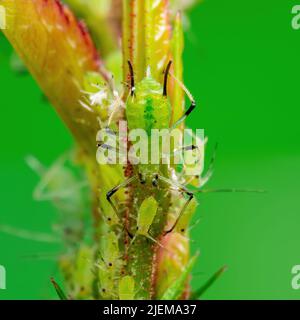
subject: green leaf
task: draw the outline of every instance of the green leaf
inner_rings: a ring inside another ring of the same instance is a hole
[[[52,278],[51,277],[51,281],[59,298],[62,300],[68,300],[68,299],[63,291],[56,281]]]
[[[209,279],[205,284],[193,293],[191,297],[191,300],[196,300],[200,298],[214,283],[227,269],[227,266],[224,266],[219,270],[210,278]]]
[[[166,291],[163,295],[161,299],[162,300],[174,300],[178,299],[183,292],[184,291],[186,282],[189,275],[199,255],[197,254],[192,258],[191,258],[189,262],[183,271],[181,275]]]

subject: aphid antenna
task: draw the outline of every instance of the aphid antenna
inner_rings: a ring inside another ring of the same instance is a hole
[[[127,251],[128,251],[135,241],[138,235],[139,236],[143,236],[147,238],[151,241],[155,243],[162,248],[164,248],[164,249],[169,251],[168,249],[163,246],[160,242],[155,239],[150,235],[148,234],[150,233],[146,234],[141,234],[135,233],[134,237],[127,229],[126,227],[125,229],[127,232],[130,238],[132,239],[128,247],[127,246]]]
[[[135,92],[135,85],[134,72],[132,64],[128,59],[128,63],[130,74],[130,84],[131,96],[134,96]]]
[[[99,83],[91,83],[91,86],[97,89],[101,90],[102,89]],[[107,86],[107,83],[103,83],[103,86]],[[95,94],[93,93],[87,93],[90,94]]]
[[[164,249],[170,253],[172,252],[164,246],[158,241],[155,239],[148,233],[149,234],[145,235],[144,236],[156,244],[160,247]]]
[[[221,188],[219,189],[210,189],[196,190],[195,193],[265,193],[268,191],[261,189],[251,189],[227,188]]]
[[[192,94],[191,93],[183,83],[184,82],[180,81],[171,71],[169,73],[170,75],[178,84],[187,95],[188,97],[191,101],[195,101],[195,100]]]
[[[167,97],[168,93],[167,91],[168,89],[168,77],[170,73],[171,75],[170,70],[172,63],[172,61],[170,60],[168,64],[164,73],[164,78],[163,95],[165,97]]]

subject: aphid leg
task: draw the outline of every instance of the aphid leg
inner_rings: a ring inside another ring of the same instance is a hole
[[[128,63],[130,74],[130,79],[131,83],[130,81],[131,88],[130,86],[131,96],[134,96],[135,90],[135,85],[134,72],[133,67],[130,61],[128,59]]]
[[[148,234],[140,234],[137,232],[133,237],[132,235],[127,229],[126,227],[125,229],[126,231],[131,239],[132,239],[127,249],[128,251],[131,246],[132,246],[138,235],[143,236],[147,238],[151,241],[155,243],[162,248],[166,250],[169,250],[167,249],[158,241]]]
[[[115,114],[120,106],[122,106],[122,96],[117,93],[119,92],[115,91],[112,93],[114,93],[115,101],[114,100],[112,111],[109,117],[107,127],[110,127],[112,121]]]
[[[218,146],[218,143],[216,143],[213,153],[213,154],[210,161],[207,171],[203,177],[201,183],[199,187],[201,187],[200,188],[206,184],[211,177],[213,173],[215,161],[216,159],[217,150]]]
[[[191,151],[199,148],[195,145],[188,145],[190,146],[186,146],[175,149],[172,153],[168,154],[167,156],[171,157],[175,157],[176,155],[181,153],[182,152],[187,151]],[[163,155],[166,156],[166,154]]]
[[[106,194],[106,198],[117,215],[120,219],[118,211],[116,207],[113,203],[111,197],[119,190],[126,187],[130,184],[136,180],[137,180],[137,176],[132,176],[134,177],[131,177],[122,183],[112,189]]]
[[[206,189],[194,191],[197,193],[265,193],[266,191],[267,190],[257,189],[245,189],[227,188],[229,189],[226,188],[222,189]]]
[[[171,253],[171,251],[170,251],[166,248],[158,241],[151,236],[150,237],[149,233],[146,235],[145,235],[148,239],[155,243],[160,247],[166,250]]]
[[[190,92],[182,82],[178,79],[170,72],[169,73],[173,78],[180,86],[186,94],[190,100],[191,101],[191,105],[190,106],[180,118],[172,125],[172,129],[176,128],[179,125],[187,118],[196,107],[196,102],[194,98]]]
[[[107,150],[112,150],[116,153],[114,154],[124,155],[124,154],[120,152],[117,148],[113,147],[108,144],[102,143],[98,141],[97,140],[97,145],[95,145],[99,148],[103,149],[104,151]],[[113,160],[109,158],[108,160],[111,161]]]
[[[194,193],[186,189],[184,186],[180,185],[165,177],[164,176],[156,175],[157,178],[162,181],[166,183],[176,190],[180,191],[181,193],[185,193],[188,197],[188,198],[180,211],[180,212],[174,224],[171,229],[167,230],[165,233],[165,235],[173,231],[177,224],[180,219],[184,213],[189,204],[192,200],[194,197]]]
[[[31,231],[23,229],[15,228],[8,225],[4,225],[0,224],[0,232],[3,232],[10,235],[23,239],[36,241],[40,242],[57,243],[59,240],[53,235],[44,233],[36,232]]]

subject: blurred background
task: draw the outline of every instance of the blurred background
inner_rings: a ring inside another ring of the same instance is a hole
[[[197,99],[199,107],[188,120],[188,125],[193,128],[204,128],[209,139],[207,161],[211,156],[215,143],[219,143],[214,175],[209,183],[208,188],[254,188],[267,190],[266,194],[234,193],[225,194],[215,193],[198,196],[200,204],[195,220],[202,219],[192,230],[192,249],[201,251],[201,255],[193,272],[192,285],[197,288],[222,266],[227,264],[228,270],[205,294],[204,299],[300,299],[300,292],[291,288],[291,268],[300,262],[300,166],[299,83],[300,31],[291,29],[292,7],[300,2],[295,0],[276,1],[266,0],[254,0],[246,3],[236,0],[207,0],[190,12],[191,28],[186,34],[185,65],[185,83]],[[50,165],[59,155],[72,146],[71,136],[48,103],[44,101],[40,90],[28,74],[21,75],[13,72],[10,63],[12,48],[0,34],[1,149],[0,154],[1,199],[0,206],[0,223],[34,231],[51,233],[51,225],[57,216],[55,209],[48,202],[34,202],[32,193],[39,179],[25,163],[25,156],[34,155],[46,165]],[[57,275],[54,256],[60,252],[60,245],[35,242],[0,233],[0,263],[7,269],[7,290],[0,290],[0,299],[43,299],[55,297],[49,278]],[[33,256],[46,254],[54,257],[49,259],[38,259]]]

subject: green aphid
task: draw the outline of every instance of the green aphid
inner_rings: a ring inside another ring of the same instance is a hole
[[[100,282],[100,295],[105,299],[112,298],[116,298],[115,288],[117,285],[116,281],[120,272],[120,268],[123,262],[119,259],[120,257],[118,239],[117,235],[112,231],[106,235],[99,253],[99,258],[97,264],[98,269],[99,269],[98,273]]]
[[[164,81],[163,85],[156,81],[151,75],[151,70],[148,68],[146,76],[139,83],[135,84],[133,67],[128,61],[131,78],[130,86],[131,90],[126,102],[126,116],[129,131],[136,129],[143,129],[148,134],[148,149],[152,155],[151,144],[151,130],[155,129],[162,130],[162,129],[171,130],[177,127],[189,116],[196,106],[195,100],[183,84],[173,76],[187,95],[191,101],[191,105],[178,120],[174,122],[170,129],[171,115],[171,105],[167,94],[168,82],[168,77],[170,73],[171,60],[166,67]],[[112,201],[111,197],[119,190],[128,186],[136,182],[140,183],[141,187],[156,188],[164,186],[166,189],[173,188],[184,194],[188,197],[183,207],[180,212],[179,217],[183,214],[188,204],[194,196],[193,192],[188,191],[185,186],[176,183],[162,174],[163,170],[162,164],[149,164],[149,158],[146,164],[138,164],[133,166],[133,175],[125,181],[111,189],[106,195],[107,199],[119,217],[119,212]],[[149,226],[149,223],[144,216],[140,213],[140,221],[142,221],[141,225]],[[187,146],[182,149],[193,149],[193,146]],[[175,228],[175,224],[171,229],[166,232],[171,232]],[[154,219],[150,217],[151,223]],[[144,235],[148,233],[144,232]]]
[[[136,232],[131,242],[131,246],[135,240],[137,236],[144,236],[155,242],[157,242],[155,239],[150,236],[149,231],[150,228],[153,222],[157,212],[158,206],[158,204],[156,200],[151,196],[151,197],[145,199],[142,203],[140,207],[138,212],[137,221]]]
[[[101,252],[101,255],[104,263],[108,269],[112,269],[114,270],[118,267],[119,267],[118,259],[120,258],[118,239],[117,235],[112,231],[105,236],[105,238]]]
[[[195,212],[195,210],[197,206],[197,202],[194,198],[189,204],[186,209],[184,213],[179,217],[178,221],[175,222],[176,226],[174,229],[174,231],[179,233],[182,234],[186,234],[187,230],[188,232],[188,227],[193,216]]]
[[[148,236],[149,230],[157,213],[158,205],[157,201],[151,196],[143,201],[141,205],[138,213],[137,222],[137,234]]]
[[[74,286],[74,291],[73,295],[79,299],[89,298],[93,292],[91,290],[94,277],[92,270],[93,268],[93,261],[94,251],[86,245],[81,245],[78,251],[75,263],[72,277],[74,281],[73,288]]]
[[[125,276],[120,279],[118,288],[119,294],[119,299],[122,300],[134,300],[135,294],[135,284],[134,280],[132,276]]]

